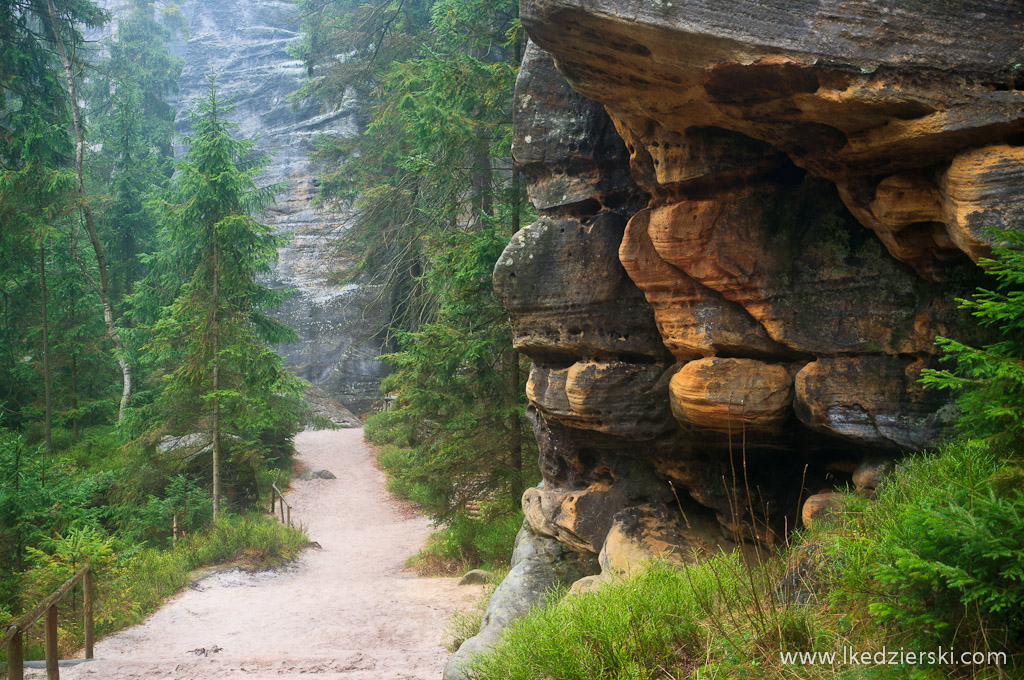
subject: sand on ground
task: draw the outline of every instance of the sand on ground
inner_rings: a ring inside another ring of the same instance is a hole
[[[351,680],[438,680],[449,653],[441,646],[449,619],[456,609],[467,608],[480,594],[480,587],[458,586],[455,578],[421,578],[403,567],[404,560],[419,549],[430,530],[429,520],[404,508],[386,494],[384,476],[375,465],[372,450],[364,443],[362,429],[302,432],[296,438],[297,457],[306,467],[327,469],[338,476],[334,480],[295,481],[288,495],[293,521],[301,522],[322,549],[308,548],[294,564],[278,571],[250,574],[236,570],[217,573],[199,581],[148,618],[147,622],[97,642],[94,661],[61,670],[61,679],[126,680],[169,678],[184,680],[234,678],[261,680],[316,677]]]

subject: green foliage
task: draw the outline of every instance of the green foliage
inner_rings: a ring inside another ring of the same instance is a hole
[[[925,370],[921,382],[933,388],[953,390],[958,396],[961,413],[960,424],[965,433],[974,436],[1000,436],[1019,442],[1024,435],[1024,232],[1015,230],[993,231],[989,232],[998,242],[993,247],[994,259],[983,259],[979,262],[996,280],[997,290],[980,289],[972,299],[960,301],[963,308],[970,310],[982,326],[998,331],[998,341],[978,348],[949,338],[939,337],[936,341],[956,367],[949,370]]]
[[[306,63],[309,79],[297,96],[317,96],[328,102],[338,102],[353,88],[362,97],[376,85],[382,72],[386,72],[391,63],[413,57],[423,42],[422,32],[429,23],[431,0],[298,0],[299,11],[303,17],[303,35],[291,49],[292,54]],[[336,55],[347,55],[347,59],[339,60]]]
[[[158,536],[167,538],[172,536],[175,515],[179,531],[191,533],[208,524],[212,517],[212,500],[208,494],[200,488],[195,480],[180,474],[171,478],[161,496],[149,495],[146,503],[139,514],[141,522],[133,522],[133,533],[140,539]]]
[[[465,513],[460,513],[449,519],[445,525],[429,537],[425,546],[421,551],[409,559],[408,565],[421,573],[432,575],[457,575],[473,568],[482,568],[490,570],[501,569],[509,563],[515,538],[523,521],[522,513],[508,514],[502,507],[495,517],[488,517],[485,510],[480,517],[472,517]]]
[[[42,396],[45,390],[42,360],[43,328],[41,269],[45,269],[52,240],[69,227],[68,216],[75,208],[75,179],[69,161],[74,151],[68,129],[70,118],[46,3],[24,0],[4,0],[0,6],[0,225],[0,302],[0,344],[0,413],[5,426],[17,426],[43,412]],[[73,30],[76,22],[96,27],[104,15],[93,2],[77,1],[58,3],[67,21],[59,24],[70,31],[64,38],[71,45],[80,45],[81,37]],[[49,322],[55,309],[45,314]]]
[[[26,447],[21,437],[0,431],[0,571],[16,571],[22,568],[26,552],[30,547],[39,546],[72,532],[98,529],[102,525],[97,501],[110,481],[104,474],[82,475],[68,459],[43,454],[39,447]]]
[[[692,585],[682,573],[666,565],[656,565],[635,578],[610,585],[599,592],[559,599],[560,594],[553,597],[558,604],[548,606],[514,623],[506,632],[494,652],[481,659],[475,668],[480,679],[529,680],[541,677],[556,680],[639,680],[657,677],[658,668],[673,674],[687,669],[686,660],[703,648],[703,632],[696,622],[700,615],[693,590],[710,584]]]
[[[96,64],[97,77],[90,80],[89,98],[98,149],[88,159],[93,189],[105,203],[98,224],[109,257],[113,298],[116,305],[128,295],[143,274],[140,257],[154,248],[157,217],[146,204],[159,191],[165,188],[173,170],[173,126],[176,109],[168,102],[177,92],[177,86],[184,60],[172,57],[168,48],[173,33],[155,16],[155,6],[148,0],[132,0],[128,13],[119,21],[115,34],[106,44],[110,55]]]
[[[22,587],[25,600],[30,603],[43,599],[55,590],[85,564],[91,564],[98,577],[105,577],[114,561],[113,539],[92,527],[70,529],[65,535],[48,538],[41,542],[41,548],[29,546],[27,550],[30,565],[22,578]]]
[[[865,504],[845,519],[847,523],[834,547],[848,565],[842,577],[845,591],[852,594],[855,602],[864,604],[879,623],[908,633],[920,645],[947,645],[980,650],[1024,650],[1024,496],[1020,466],[996,454],[982,441],[948,444],[940,455],[912,459],[902,464],[875,503]]]
[[[489,505],[483,505],[472,515],[465,510],[450,512],[445,511],[450,502],[446,488],[436,482],[437,466],[413,449],[385,445],[378,454],[378,461],[388,476],[388,490],[396,496],[414,503],[438,516],[444,516],[444,523],[428,540],[426,546],[407,563],[421,573],[454,575],[479,566],[491,570],[507,565],[510,558],[515,537],[522,523],[522,512],[510,512],[504,502],[492,500]],[[370,441],[385,440],[399,436],[388,432],[388,417],[393,411],[385,411],[369,418],[365,434]],[[402,428],[401,417],[392,419]]]

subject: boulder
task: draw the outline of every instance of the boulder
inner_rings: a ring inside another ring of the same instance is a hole
[[[324,469],[307,469],[297,475],[296,479],[304,481],[310,481],[316,479],[330,480],[337,479],[335,475],[329,471]]]
[[[868,498],[873,498],[877,490],[885,479],[891,474],[895,466],[895,462],[892,457],[878,454],[868,454],[852,473],[852,481],[857,491]]]
[[[809,526],[830,516],[837,510],[839,506],[840,494],[833,492],[824,492],[812,495],[804,501],[801,512],[801,518],[805,525]]]
[[[472,569],[462,576],[458,584],[459,586],[468,585],[482,585],[490,582],[494,575],[489,571],[481,569]]]
[[[670,401],[675,418],[685,427],[741,436],[743,432],[759,433],[780,433],[790,417],[793,394],[793,377],[787,366],[750,359],[720,358],[707,358],[686,363],[672,378],[670,385]]]

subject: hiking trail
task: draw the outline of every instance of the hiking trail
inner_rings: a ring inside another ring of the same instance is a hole
[[[387,493],[384,478],[360,429],[308,431],[297,434],[295,442],[299,466],[330,470],[338,479],[294,480],[286,499],[292,506],[292,520],[307,526],[310,539],[322,547],[307,549],[294,563],[279,570],[252,574],[235,569],[213,573],[175,597],[141,624],[97,642],[94,661],[60,669],[62,680],[135,680],[169,678],[184,680],[318,678],[345,680],[438,680],[449,654],[441,645],[452,612],[469,606],[480,593],[480,586],[458,586],[455,578],[422,578],[404,568],[404,560],[420,548],[430,531],[430,520],[405,508]],[[26,677],[45,677],[45,671],[27,671]]]

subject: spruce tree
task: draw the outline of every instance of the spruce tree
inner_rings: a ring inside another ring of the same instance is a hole
[[[922,382],[929,387],[950,390],[956,394],[961,412],[958,425],[965,434],[976,437],[992,437],[1005,440],[1018,449],[1024,438],[1024,232],[1013,229],[1003,231],[992,229],[989,236],[999,241],[993,247],[993,258],[983,258],[978,262],[996,280],[996,290],[980,288],[970,300],[960,300],[961,307],[970,311],[981,326],[994,329],[995,342],[977,347],[946,337],[936,337],[936,343],[943,349],[946,361],[955,366],[944,370],[927,369],[922,372]]]
[[[50,4],[36,0],[1,0],[0,5],[0,253],[0,280],[2,284],[3,320],[0,336],[5,350],[0,361],[0,418],[13,425],[32,411],[33,396],[43,401],[44,439],[48,449],[53,418],[50,322],[51,312],[46,286],[49,256],[60,228],[68,226],[68,217],[75,207],[75,181],[70,159],[75,152],[68,128],[71,118],[68,99],[62,85],[62,64],[57,60],[55,44],[79,45],[82,37],[73,29],[61,36],[51,31]],[[97,26],[104,15],[92,1],[80,0],[60,4],[65,26],[82,25]],[[38,357],[29,372],[22,357]],[[42,387],[35,385],[37,375],[42,381]]]
[[[266,163],[251,160],[253,141],[233,139],[229,133],[229,106],[219,99],[214,79],[192,122],[194,135],[188,142],[189,150],[177,173],[160,232],[160,260],[153,272],[162,279],[151,284],[172,288],[162,292],[175,296],[156,324],[152,350],[167,367],[164,385],[153,412],[165,433],[207,432],[212,442],[212,490],[215,518],[222,506],[222,474],[228,461],[237,475],[253,480],[262,455],[289,441],[300,421],[301,383],[283,368],[282,360],[267,344],[295,340],[294,331],[266,315],[279,304],[287,292],[271,290],[257,281],[259,275],[268,273],[283,239],[253,217],[268,204],[274,188],[259,189],[254,180]],[[231,457],[225,460],[225,444],[230,442]]]

